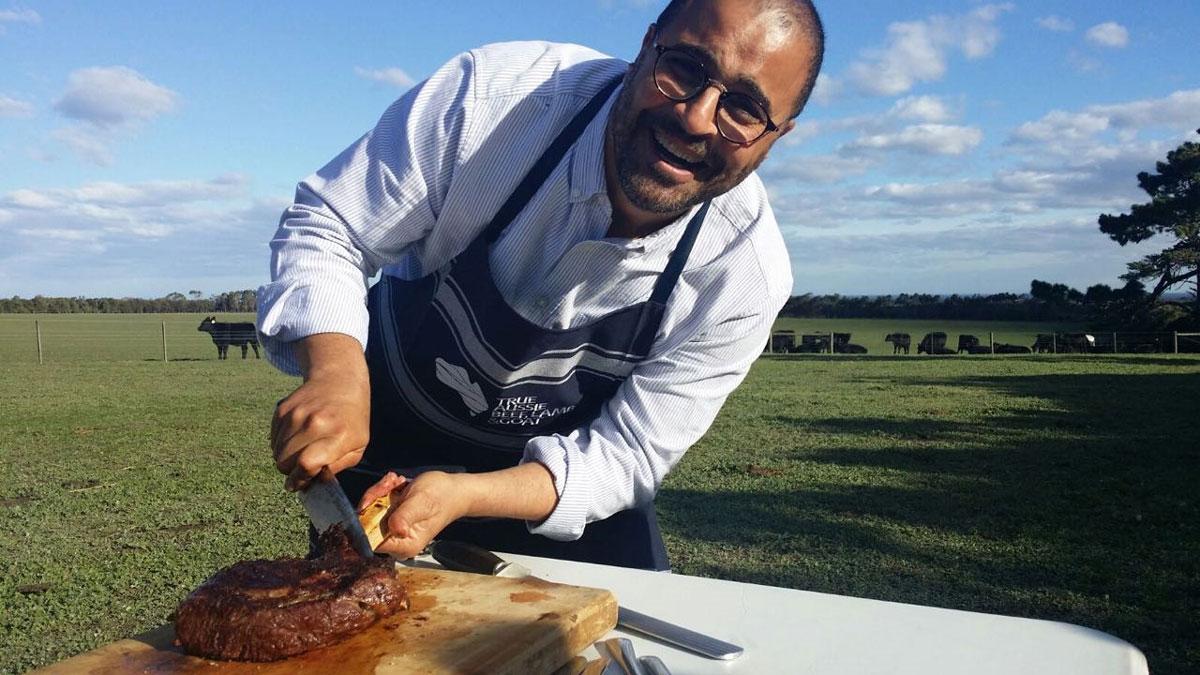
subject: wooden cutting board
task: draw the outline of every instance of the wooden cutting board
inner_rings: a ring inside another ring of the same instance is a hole
[[[419,673],[498,675],[532,675],[550,673],[616,626],[617,602],[611,591],[550,583],[533,578],[507,579],[433,569],[401,567],[401,575],[410,596],[411,607],[338,644],[274,663],[214,661],[186,655],[175,645],[172,625],[89,651],[35,672],[43,674],[142,673],[204,673],[208,674],[377,673],[384,675]]]

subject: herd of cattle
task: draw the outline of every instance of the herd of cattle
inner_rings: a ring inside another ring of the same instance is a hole
[[[917,344],[917,354],[948,355],[963,354],[1098,353],[1165,351],[1165,346],[1158,337],[1136,341],[1118,341],[1116,334],[1060,333],[1038,334],[1032,346],[1006,343],[983,343],[973,334],[959,334],[956,350],[947,347],[947,334],[943,332],[929,332]],[[851,333],[828,333],[802,334],[797,344],[795,331],[784,330],[773,333],[766,351],[777,353],[833,353],[866,354],[866,348],[850,342]],[[889,333],[884,339],[893,345],[893,354],[910,354],[913,340],[909,333]]]

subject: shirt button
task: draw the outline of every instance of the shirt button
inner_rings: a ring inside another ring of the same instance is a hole
[[[570,192],[571,197],[573,198],[577,198],[581,195],[580,190],[576,189],[572,189]]]
[[[544,296],[537,298],[535,303],[538,308],[544,308],[548,303],[548,299]]]

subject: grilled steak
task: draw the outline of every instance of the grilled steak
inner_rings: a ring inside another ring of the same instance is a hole
[[[365,559],[356,554],[341,526],[333,526],[321,536],[323,556],[312,560],[290,558],[244,561],[222,569],[196,588],[177,608],[174,619],[177,641],[189,653],[213,659],[255,661],[274,661],[338,642],[372,625],[376,620],[408,607],[408,599],[392,562],[385,558]]]

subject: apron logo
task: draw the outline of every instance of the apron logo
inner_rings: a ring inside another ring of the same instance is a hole
[[[538,424],[569,412],[574,409],[576,405],[552,407],[547,403],[538,401],[536,396],[499,397],[496,407],[492,411],[488,424],[503,425],[514,425],[529,426]]]
[[[464,403],[474,416],[487,410],[488,405],[478,384],[471,382],[469,375],[464,368],[449,363],[439,357],[435,359],[436,375],[439,381],[453,389],[460,394]]]

